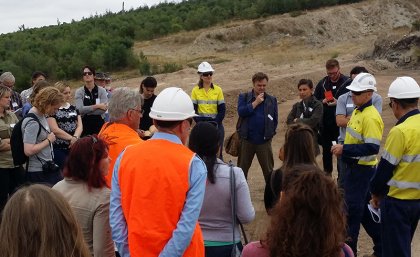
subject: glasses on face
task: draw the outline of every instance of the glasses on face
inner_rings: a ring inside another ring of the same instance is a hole
[[[330,76],[334,76],[338,74],[339,70],[335,70],[337,71],[327,71],[327,75]]]
[[[131,108],[128,110],[132,110],[138,112],[142,117],[144,113],[144,110],[143,109],[139,109]]]
[[[209,73],[202,73],[201,76],[206,77],[212,76],[214,74],[211,72],[207,72]]]
[[[363,91],[358,92],[354,91],[351,91],[352,95],[360,96],[363,92]]]
[[[393,104],[393,101],[390,101],[389,103],[389,107],[392,108]]]
[[[83,72],[83,76],[91,76],[94,74],[91,72]]]

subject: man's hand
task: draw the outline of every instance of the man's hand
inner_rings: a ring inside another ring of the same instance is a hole
[[[370,203],[375,209],[379,209],[380,205],[380,201],[382,200],[382,197],[372,194],[371,193],[371,198]]]
[[[336,144],[337,145],[333,145],[331,148],[331,153],[337,156],[341,155],[343,150],[343,145],[341,144]]]
[[[262,93],[258,95],[255,100],[252,104],[253,108],[255,108],[264,101],[264,93]]]
[[[336,106],[337,104],[337,99],[333,98],[333,100],[325,103],[328,105],[329,106]]]

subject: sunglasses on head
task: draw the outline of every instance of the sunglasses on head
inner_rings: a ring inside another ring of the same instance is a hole
[[[91,72],[83,72],[83,76],[90,76],[94,74]]]
[[[211,76],[214,74],[211,72],[207,72],[209,73],[202,73],[201,75],[205,77]]]

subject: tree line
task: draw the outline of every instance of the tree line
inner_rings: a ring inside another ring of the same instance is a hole
[[[139,69],[144,64],[139,57],[134,55],[131,49],[135,41],[148,40],[183,31],[195,30],[212,26],[216,24],[234,19],[252,19],[277,14],[361,1],[362,0],[185,0],[179,3],[162,3],[151,7],[145,6],[116,13],[109,12],[85,18],[78,22],[64,23],[57,21],[57,25],[38,28],[28,29],[21,25],[18,32],[0,35],[0,69],[10,71],[16,76],[16,88],[20,90],[27,87],[30,79],[30,74],[37,69],[46,72],[51,79],[76,79],[81,77],[81,67],[86,64],[92,65],[99,70],[108,71],[116,71],[126,69]]]

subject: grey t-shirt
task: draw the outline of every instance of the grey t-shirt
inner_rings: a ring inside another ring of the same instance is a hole
[[[37,135],[40,128],[38,122],[30,118],[25,118],[23,122],[22,121],[22,126],[23,142],[29,144],[37,144],[45,140],[50,130],[45,116],[40,116],[35,114],[38,118],[43,127],[49,131],[47,132],[42,127],[38,138]],[[42,164],[38,158],[45,161],[52,160],[52,156],[51,151],[52,149],[50,144],[48,147],[43,148],[40,152],[35,155],[29,157],[28,172],[38,172],[42,171]],[[31,109],[28,113],[33,113]]]
[[[230,179],[230,167],[219,159],[214,167],[215,183],[214,185],[207,181],[205,194],[200,215],[198,220],[201,228],[204,240],[207,241],[232,242],[232,226],[231,202]],[[251,199],[248,185],[242,170],[238,167],[234,167],[235,181],[235,188],[237,196],[237,218],[243,223],[250,223],[255,217],[255,211]],[[235,240],[239,242],[240,238],[239,224],[235,229]]]

